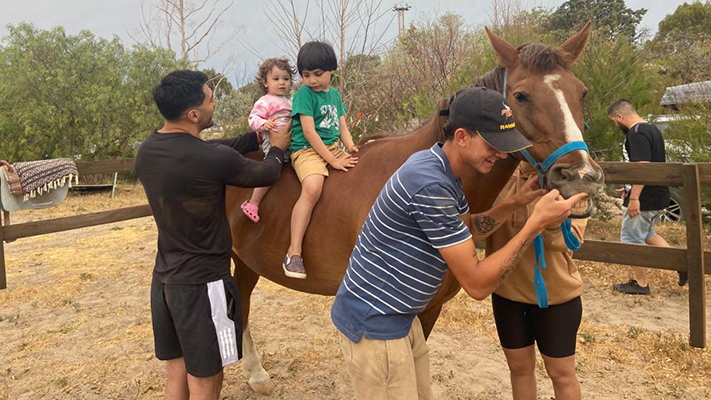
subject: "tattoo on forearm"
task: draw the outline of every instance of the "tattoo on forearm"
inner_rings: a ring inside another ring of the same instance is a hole
[[[492,231],[492,230],[496,225],[496,221],[488,216],[481,214],[473,216],[472,221],[474,226],[476,230],[479,234],[484,235]]]
[[[514,267],[521,257],[523,253],[528,246],[530,240],[526,240],[519,243],[519,244],[513,256],[510,257],[501,265],[502,273],[499,284],[501,284],[512,271]]]

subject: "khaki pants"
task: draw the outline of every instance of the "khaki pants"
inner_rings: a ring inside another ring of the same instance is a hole
[[[339,331],[341,345],[347,369],[353,383],[356,400],[428,400],[433,398],[429,365],[429,354],[419,319],[415,318],[407,337],[391,340],[375,340],[363,338],[357,343],[353,342]]]

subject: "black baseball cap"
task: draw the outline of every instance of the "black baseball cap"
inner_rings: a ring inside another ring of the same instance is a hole
[[[516,130],[516,125],[510,108],[503,97],[499,92],[483,87],[472,87],[458,91],[450,105],[448,113],[450,121],[458,127],[476,131],[490,145],[497,150],[504,153],[513,153],[531,146],[530,142]]]

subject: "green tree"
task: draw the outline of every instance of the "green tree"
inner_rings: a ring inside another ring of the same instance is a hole
[[[711,79],[711,2],[702,3],[698,1],[691,4],[685,3],[679,6],[674,13],[666,16],[659,24],[659,28],[653,40],[647,44],[651,61],[659,65],[661,73],[669,78],[668,83],[674,85],[706,80]]]
[[[160,49],[151,49],[138,45],[128,51],[117,38],[109,40],[96,37],[86,30],[72,36],[59,27],[49,30],[41,30],[25,23],[14,26],[10,25],[0,48],[0,152],[3,158],[14,160],[28,160],[46,157],[75,157],[85,159],[109,158],[132,155],[136,144],[151,130],[159,126],[161,118],[152,100],[151,90],[164,74],[177,67],[172,51]]]
[[[233,135],[238,135],[250,130],[247,121],[248,116],[255,102],[264,94],[261,88],[255,81],[245,85],[235,90],[228,92],[225,91],[223,95],[217,102],[215,113],[215,121],[224,128],[225,132],[229,132]]]
[[[636,10],[627,7],[624,0],[568,0],[552,13],[548,21],[548,30],[559,31],[564,35],[579,28],[589,20],[593,21],[593,29],[599,31],[608,39],[614,39],[621,35],[633,40],[638,39],[637,27],[647,10],[643,8]]]
[[[222,73],[217,71],[213,68],[206,68],[201,71],[206,74],[209,79],[208,83],[210,87],[214,92],[216,98],[220,100],[232,94],[233,91],[235,90],[228,78]]]
[[[642,50],[633,45],[627,38],[623,37],[611,43],[600,34],[593,34],[590,39],[582,56],[573,67],[575,74],[587,87],[589,91],[584,104],[584,119],[590,126],[585,136],[591,152],[596,159],[619,161],[624,137],[619,129],[607,119],[607,107],[615,100],[623,98],[631,102],[643,117],[657,112],[659,101],[663,93],[663,85],[656,71],[645,62]]]

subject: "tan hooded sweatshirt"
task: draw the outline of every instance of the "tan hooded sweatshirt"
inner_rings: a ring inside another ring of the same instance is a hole
[[[561,304],[571,300],[581,295],[583,288],[581,277],[572,256],[572,252],[566,246],[559,226],[545,229],[543,233],[544,245],[544,255],[547,268],[541,271],[547,289],[549,305]],[[533,244],[526,250],[513,270],[495,292],[497,295],[513,301],[531,304],[537,304],[534,285],[535,253]],[[522,229],[526,221],[533,211],[536,201],[519,209],[492,234],[486,241],[486,249],[487,255],[499,250]],[[535,172],[530,165],[522,163],[512,176],[495,201],[494,205],[515,194]],[[582,243],[587,219],[572,219],[572,230]]]

